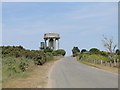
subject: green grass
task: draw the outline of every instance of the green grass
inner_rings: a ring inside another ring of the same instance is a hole
[[[106,61],[110,59],[108,57],[97,54],[82,54],[81,56],[82,58],[80,59],[85,60],[101,60]],[[79,57],[80,57],[80,56],[79,55]]]
[[[92,59],[101,60],[105,61],[108,60],[108,57],[106,57],[101,55],[91,54],[93,55],[89,55],[88,58]]]

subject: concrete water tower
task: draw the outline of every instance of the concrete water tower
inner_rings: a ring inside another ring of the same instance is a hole
[[[45,33],[44,36],[45,44],[45,48],[48,47],[54,50],[56,50],[56,42],[57,40],[58,44],[57,46],[59,50],[59,46],[60,42],[59,44],[60,35],[57,33]]]

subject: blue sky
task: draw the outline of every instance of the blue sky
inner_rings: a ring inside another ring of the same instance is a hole
[[[72,50],[73,46],[78,46],[80,50],[84,48],[88,50],[93,47],[100,48],[98,49],[105,50],[102,44],[103,35],[107,36],[108,37],[113,37],[113,38],[116,44],[118,40],[118,3],[107,2],[101,3],[89,2],[69,3],[71,2],[64,3],[66,2],[56,3],[51,2],[49,3],[45,3],[41,2],[37,3],[14,3],[10,2],[12,3],[3,3],[2,8],[2,44],[5,45],[21,45],[28,49],[39,49],[40,43],[42,40],[43,42],[43,37],[44,33],[49,32],[54,32],[59,33],[61,37],[60,42],[60,48],[62,48],[66,50],[67,51],[67,55],[70,55]]]

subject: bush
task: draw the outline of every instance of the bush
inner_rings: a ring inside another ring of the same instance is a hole
[[[118,55],[120,55],[120,50],[118,48],[116,51],[117,56]]]
[[[97,54],[89,54],[83,53],[85,54],[81,54],[79,57],[79,60],[101,60],[105,61],[109,60],[109,58],[105,56]]]
[[[48,47],[45,49],[44,50],[45,54],[47,52],[52,52],[54,50]]]
[[[44,59],[41,58],[43,57],[40,57],[35,60],[34,61],[35,64],[38,65],[43,65],[44,64],[46,60]]]
[[[91,48],[89,51],[90,54],[99,54],[100,52],[100,50],[96,48]]]
[[[44,50],[29,50],[25,49],[21,46],[0,46],[0,49],[2,49],[2,56],[1,54],[2,60],[2,64],[3,76],[3,80],[6,80],[12,77],[16,77],[14,76],[22,74],[22,72],[27,72],[25,71],[32,69],[30,68],[34,66],[32,65],[43,65],[46,61],[51,60],[52,60],[54,55],[56,55],[54,56],[62,55],[64,56],[66,52],[63,50],[62,49],[54,51],[52,49],[48,48],[47,48]]]
[[[57,50],[52,52],[54,53],[51,53],[55,56],[61,56],[59,55],[65,56],[66,53],[65,50],[61,49]]]
[[[54,55],[52,51],[52,54],[51,52],[47,52],[46,54],[45,52],[45,56],[46,60],[52,60]]]
[[[25,72],[28,67],[28,66],[27,62],[24,62],[22,61],[19,66],[20,70],[23,72]]]
[[[108,53],[104,51],[100,51],[100,55],[108,57]]]
[[[81,52],[82,53],[84,53],[88,51],[86,49],[82,49]]]
[[[80,51],[78,47],[73,47],[72,52],[73,54],[73,58],[75,56],[77,56],[77,55]]]

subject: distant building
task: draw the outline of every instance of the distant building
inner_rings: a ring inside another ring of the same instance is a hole
[[[44,49],[47,47],[48,47],[54,50],[59,49],[60,44],[59,39],[60,39],[60,35],[57,33],[45,33],[44,36],[44,41],[46,42],[41,42],[41,47],[39,48]],[[56,42],[58,42],[58,45],[56,47]]]
[[[45,47],[45,46],[44,42],[41,42],[40,46],[41,44],[40,49],[44,49]]]

